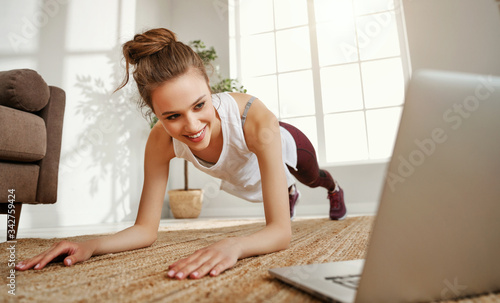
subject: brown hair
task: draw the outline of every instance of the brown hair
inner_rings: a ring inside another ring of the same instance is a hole
[[[132,73],[138,88],[141,98],[138,102],[138,106],[142,109],[146,106],[150,109],[147,113],[148,117],[153,111],[151,96],[152,91],[166,81],[173,79],[182,75],[193,67],[206,81],[209,88],[209,81],[203,61],[189,46],[177,40],[176,35],[170,30],[163,28],[157,28],[135,35],[133,40],[126,42],[123,46],[123,53],[126,63],[126,73],[123,82],[116,90],[117,91],[125,86],[129,80],[129,65],[132,65],[134,68]]]

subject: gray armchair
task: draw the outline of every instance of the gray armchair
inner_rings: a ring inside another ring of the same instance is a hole
[[[37,72],[27,69],[20,69],[0,72],[0,214],[7,214],[7,240],[16,239],[22,205],[26,203],[31,204],[49,204],[57,202],[58,171],[61,147],[63,119],[65,106],[65,92],[60,88],[48,85]]]

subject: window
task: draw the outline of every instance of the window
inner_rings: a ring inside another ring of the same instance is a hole
[[[260,98],[280,120],[293,124],[304,132],[314,144],[321,164],[370,161],[390,158],[401,114],[408,68],[401,12],[394,4],[394,0],[231,0],[230,5],[231,77],[238,77],[250,93]]]

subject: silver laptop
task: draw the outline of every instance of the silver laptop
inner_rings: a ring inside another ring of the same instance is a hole
[[[500,77],[475,75],[427,70],[414,73],[406,92],[406,98],[397,139],[387,173],[365,260],[359,260],[272,269],[268,271],[272,276],[328,301],[353,302],[415,302],[441,300],[491,292],[500,291]]]

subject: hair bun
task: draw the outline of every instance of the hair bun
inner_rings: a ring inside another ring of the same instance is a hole
[[[193,69],[205,81],[208,91],[210,91],[209,80],[203,60],[200,57],[190,46],[178,41],[175,34],[170,30],[163,28],[157,28],[135,35],[133,39],[123,44],[123,53],[125,61],[125,73],[123,81],[116,91],[124,87],[129,81],[131,75],[132,75],[141,97],[138,103],[140,108],[148,107],[150,109],[145,113],[148,117],[154,110],[152,96],[153,92],[159,85],[176,78],[184,74]]]
[[[144,57],[152,55],[162,50],[169,45],[177,42],[177,38],[175,34],[171,31],[167,29],[163,28],[158,28],[147,31],[142,34],[138,34],[134,36],[134,39],[125,43],[123,49],[123,53],[128,62],[135,65]]]

